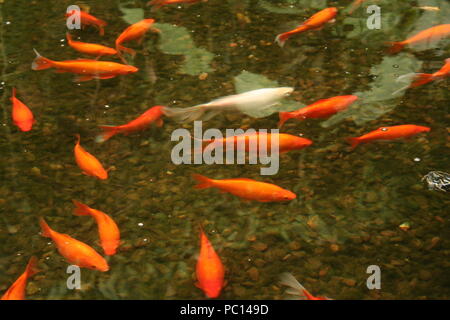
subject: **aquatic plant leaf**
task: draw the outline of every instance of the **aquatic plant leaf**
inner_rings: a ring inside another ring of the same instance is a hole
[[[403,87],[409,84],[396,81],[399,76],[420,70],[422,62],[418,60],[412,55],[408,53],[402,53],[395,56],[386,56],[379,65],[372,67],[370,73],[376,78],[370,85],[371,89],[369,91],[353,93],[361,99],[346,110],[335,115],[321,124],[325,128],[336,124],[347,118],[352,118],[357,125],[362,125],[367,122],[378,118],[394,109],[399,104],[396,98],[403,95],[405,91],[400,92],[394,96],[393,93]]]
[[[128,23],[133,24],[144,19],[144,10],[141,8],[126,8],[121,2],[119,5],[119,9],[121,10],[123,14],[122,19]]]
[[[264,88],[268,88],[283,87],[277,82],[269,79],[264,76],[259,74],[255,74],[244,70],[239,75],[234,78],[235,87],[237,93],[241,93],[253,90]],[[291,100],[283,99],[278,104],[263,110],[253,111],[248,111],[244,113],[252,117],[258,118],[262,117],[266,117],[276,112],[285,111],[293,111],[305,105]]]
[[[209,72],[213,70],[210,65],[210,63],[214,56],[214,54],[204,49],[196,47],[188,30],[184,27],[175,26],[171,24],[159,23],[155,23],[155,27],[161,30],[160,37],[158,44],[160,50],[168,54],[179,55],[185,55],[185,60],[181,68],[180,72],[192,75],[197,75],[204,72]]]

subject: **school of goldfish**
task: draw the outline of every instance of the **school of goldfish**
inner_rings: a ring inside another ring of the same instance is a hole
[[[95,57],[95,59],[51,60],[42,56],[35,49],[36,57],[31,66],[35,71],[53,68],[58,72],[75,74],[75,82],[88,81],[94,79],[109,79],[121,75],[128,75],[140,71],[137,67],[128,64],[124,54],[136,55],[136,50],[123,46],[125,42],[136,41],[139,46],[147,32],[162,32],[154,27],[155,19],[148,18],[131,25],[117,37],[114,48],[92,43],[87,43],[74,40],[68,32],[66,36],[68,45],[79,53]],[[290,87],[260,89],[220,98],[207,103],[187,108],[174,108],[163,106],[153,106],[135,119],[125,124],[114,126],[99,126],[102,131],[95,139],[97,143],[103,143],[118,134],[126,135],[149,128],[153,124],[159,127],[163,125],[163,116],[178,122],[189,122],[200,119],[207,120],[221,113],[232,111],[238,112],[268,108],[292,93],[294,89]],[[269,202],[291,201],[297,198],[296,194],[277,185],[241,177],[217,180],[194,173],[193,177],[198,183],[194,189],[216,188],[223,193],[229,193],[246,201]],[[89,245],[68,235],[54,231],[41,216],[38,222],[41,228],[41,236],[51,238],[59,253],[70,263],[82,267],[106,272],[111,269],[104,257]],[[225,266],[200,224],[200,249],[196,267],[197,286],[210,298],[218,298],[225,285]],[[282,128],[286,121],[293,119],[300,121],[311,119],[325,119],[346,109],[355,102],[364,103],[357,95],[343,95],[319,100],[307,106],[291,112],[280,112],[278,127]],[[92,216],[98,226],[98,235],[104,255],[113,255],[120,251],[120,229],[111,216],[80,202],[73,200],[75,216]],[[400,124],[394,126],[378,128],[358,137],[347,138],[352,149],[361,144],[379,141],[406,138],[431,131],[429,127],[412,124]],[[274,41],[281,47],[286,46],[288,39],[306,32],[325,28],[327,24],[334,22],[339,13],[336,7],[321,10],[292,30],[277,35]],[[80,135],[76,135],[74,150],[75,161],[83,174],[102,180],[108,179],[108,171],[97,158],[82,147]],[[450,24],[442,24],[422,31],[406,40],[388,43],[390,53],[395,54],[411,44],[438,40],[450,36]],[[12,88],[12,121],[23,133],[31,130],[36,121],[30,108],[17,97],[16,89]],[[24,300],[27,280],[39,271],[37,267],[38,259],[32,256],[24,272],[2,296],[4,300]],[[445,61],[441,69],[431,74],[421,73],[402,76],[398,81],[409,80],[410,84],[401,90],[418,87],[433,81],[448,77],[450,73],[450,58]],[[290,288],[285,292],[296,299],[327,300],[327,297],[315,297],[298,282],[291,273],[283,273],[279,283]],[[280,153],[303,149],[314,144],[311,140],[279,132],[277,136]],[[256,134],[206,141],[202,142],[209,144],[225,144],[232,139],[237,147],[239,140],[244,140],[247,153],[250,142],[254,140],[258,146],[264,138],[270,146],[270,134]],[[81,10],[81,22],[83,26],[92,26],[98,29],[100,36],[104,35],[107,22]],[[170,4],[208,2],[204,0],[152,0],[147,5],[153,6],[153,11]],[[117,56],[122,63],[99,60],[106,56]],[[353,3],[351,13],[359,7],[363,1],[358,0]],[[69,18],[74,12],[65,15]]]

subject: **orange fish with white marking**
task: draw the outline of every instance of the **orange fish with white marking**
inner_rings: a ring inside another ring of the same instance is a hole
[[[319,100],[312,104],[292,112],[280,112],[279,115],[280,120],[278,125],[279,129],[288,119],[294,118],[298,120],[311,119],[325,119],[341,111],[345,110],[359,98],[353,95],[347,95],[345,96],[338,96],[326,99]]]
[[[95,27],[99,30],[99,33],[102,37],[104,34],[104,28],[107,24],[108,23],[84,11],[80,11],[80,20],[83,27],[86,26],[91,25]],[[72,15],[76,13],[76,11],[74,10],[66,14],[66,17],[70,17]]]
[[[262,202],[273,202],[290,201],[296,198],[296,195],[290,191],[273,184],[258,181],[246,178],[224,179],[220,180],[216,179],[212,179],[198,174],[194,174],[193,177],[200,183],[193,188],[199,189],[216,188],[225,193],[230,193],[246,200],[252,200]]]
[[[25,293],[27,284],[27,280],[39,271],[37,268],[38,259],[34,256],[30,258],[25,270],[22,274],[9,288],[3,295],[0,300],[25,300]]]
[[[118,53],[115,49],[101,45],[92,43],[81,42],[79,41],[73,40],[70,34],[66,32],[67,43],[68,41],[69,46],[73,48],[75,50],[85,54],[94,56],[98,58],[107,55],[115,55]]]
[[[160,128],[163,124],[163,120],[160,118],[163,114],[162,109],[165,107],[161,106],[154,106],[142,114],[137,118],[133,120],[126,124],[117,126],[107,126],[105,125],[100,127],[104,132],[96,137],[96,142],[100,143],[105,141],[109,139],[113,136],[117,134],[123,134],[127,135],[134,132],[143,130],[150,126],[153,122]]]
[[[133,56],[136,54],[135,50],[122,46],[122,43],[128,41],[137,40],[138,44],[141,44],[146,32],[150,30],[150,31],[159,33],[161,31],[151,26],[155,23],[155,19],[144,19],[126,28],[119,36],[115,41],[116,47],[117,53],[118,51],[120,57],[124,60],[121,55],[121,51],[127,52]]]
[[[427,29],[422,31],[415,35],[403,41],[397,42],[390,42],[386,43],[391,46],[388,51],[392,54],[396,53],[400,51],[407,45],[418,43],[429,42],[433,42],[438,41],[450,35],[450,24],[442,24]]]
[[[206,296],[210,298],[217,298],[220,294],[221,291],[224,286],[224,278],[225,270],[220,258],[215,251],[212,245],[208,239],[203,229],[200,226],[200,235],[201,241],[200,252],[196,267],[196,274],[198,282],[195,284],[198,288],[202,289]]]
[[[80,134],[76,134],[77,142],[74,149],[75,158],[76,162],[80,168],[82,170],[83,174],[95,177],[101,180],[108,179],[108,173],[103,167],[99,160],[91,154],[87,152],[84,148],[80,146]]]
[[[283,47],[286,41],[290,36],[308,31],[309,30],[318,30],[322,28],[326,23],[334,22],[334,19],[337,14],[338,10],[336,7],[331,7],[322,10],[312,16],[298,27],[293,30],[280,34],[275,38],[275,42],[279,44],[280,47]]]
[[[58,233],[50,228],[43,218],[40,218],[39,222],[42,230],[42,236],[45,237],[51,238],[55,244],[59,252],[69,263],[85,268],[97,270],[104,272],[109,271],[109,266],[106,260],[91,247],[84,243],[73,238],[66,234]]]
[[[99,210],[94,209],[84,204],[74,200],[72,200],[75,206],[74,214],[81,216],[85,215],[89,215],[95,219],[97,223],[98,227],[98,231],[101,245],[106,255],[114,255],[120,243],[120,233],[119,229],[117,225],[111,217],[105,213]]]
[[[32,64],[32,70],[42,70],[51,68],[55,68],[57,73],[73,73],[79,75],[73,80],[76,82],[88,81],[94,79],[108,79],[113,78],[119,75],[124,75],[137,72],[139,69],[133,66],[109,61],[102,61],[87,59],[83,59],[60,61],[51,60],[42,56],[34,49],[36,57]]]
[[[314,296],[299,283],[292,274],[288,273],[283,273],[280,278],[280,284],[283,285],[290,287],[286,290],[286,294],[287,294],[291,297],[302,300],[333,300],[327,297],[318,296],[318,297]]]
[[[14,87],[12,90],[12,96],[10,99],[12,103],[12,116],[13,122],[21,131],[26,132],[31,130],[33,125],[35,121],[33,114],[31,111],[23,102],[16,98],[16,90]]]
[[[351,145],[353,149],[361,143],[366,143],[379,140],[392,140],[402,138],[407,138],[423,132],[429,132],[431,129],[428,127],[408,124],[406,125],[402,125],[387,127],[381,127],[360,137],[348,138],[348,141]]]

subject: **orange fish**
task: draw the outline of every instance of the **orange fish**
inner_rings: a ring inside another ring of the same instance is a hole
[[[371,132],[359,137],[347,138],[353,149],[361,143],[366,143],[377,140],[390,140],[402,138],[406,138],[423,132],[428,132],[431,130],[429,127],[413,125],[407,124],[409,125],[402,125],[387,127],[381,127]]]
[[[108,61],[100,61],[87,59],[83,59],[60,61],[53,61],[42,56],[34,49],[36,57],[32,64],[32,70],[42,70],[51,68],[55,68],[57,72],[62,73],[66,72],[78,74],[80,75],[75,78],[75,82],[88,81],[94,79],[108,79],[116,77],[118,75],[123,75],[136,72],[140,69],[130,65],[126,65]]]
[[[287,294],[295,298],[303,300],[333,300],[327,297],[315,297],[299,283],[292,274],[288,273],[285,273],[281,275],[280,280],[280,284],[290,287],[286,291]]]
[[[124,42],[133,40],[137,40],[138,44],[141,44],[146,32],[150,30],[154,32],[159,32],[161,31],[155,28],[152,28],[152,26],[155,21],[154,19],[145,19],[131,25],[124,30],[115,41],[117,51],[120,57],[123,59],[121,55],[121,51],[125,51],[133,56],[136,54],[135,50],[120,45]]]
[[[96,142],[103,142],[109,139],[113,136],[117,134],[123,134],[127,135],[130,133],[146,129],[151,123],[155,122],[158,127],[160,127],[163,125],[163,121],[160,117],[163,115],[162,110],[163,106],[154,106],[142,114],[137,118],[133,120],[126,124],[118,126],[101,126],[99,127],[105,131],[96,137]]]
[[[278,125],[279,129],[288,119],[294,118],[299,120],[310,119],[323,119],[327,118],[336,113],[344,110],[358,99],[358,97],[353,95],[348,95],[344,96],[338,96],[326,99],[319,100],[312,104],[292,112],[280,112],[279,114],[280,120]]]
[[[210,298],[217,298],[220,294],[221,291],[224,286],[224,273],[225,275],[224,267],[220,259],[206,235],[200,226],[200,236],[201,240],[200,255],[199,255],[196,267],[196,271],[197,281],[196,286],[204,291],[205,295]]]
[[[78,165],[82,171],[85,175],[93,176],[99,179],[103,180],[108,178],[108,174],[106,170],[105,170],[100,162],[94,156],[87,152],[84,148],[80,146],[80,137],[77,133],[77,142],[74,149],[75,159]]]
[[[278,148],[280,153],[283,153],[294,150],[299,150],[312,145],[312,141],[308,139],[288,134],[280,133],[266,133],[254,132],[256,133],[243,134],[220,139],[202,140],[203,142],[210,143],[209,146],[213,147],[222,144],[226,148],[227,145],[233,142],[236,149],[241,151],[243,146],[246,152],[250,151],[253,144],[255,147],[253,151],[258,152],[260,145],[265,147],[267,150],[271,150],[271,140],[278,141]]]
[[[101,242],[101,245],[106,255],[114,255],[116,252],[116,250],[120,243],[120,232],[118,227],[112,218],[103,212],[92,208],[84,204],[74,200],[72,200],[76,207],[74,211],[74,215],[89,215],[93,217],[96,221],[98,226],[99,237]]]
[[[30,258],[30,259],[23,274],[19,277],[3,295],[0,300],[25,300],[25,292],[28,278],[29,278],[38,272],[37,265],[38,259],[34,256]]]
[[[91,25],[99,29],[99,33],[102,37],[104,34],[104,28],[107,24],[108,23],[104,21],[95,17],[84,11],[80,11],[80,16],[81,24],[84,26]],[[76,13],[75,9],[74,11],[70,12],[71,13],[66,13],[66,17],[68,17]]]
[[[414,88],[418,87],[435,80],[441,80],[445,78],[450,76],[450,58],[447,58],[443,67],[439,70],[432,74],[422,73],[413,73],[404,75],[399,77],[398,80],[402,82],[402,79],[407,79],[411,81],[410,85],[400,89],[393,93],[394,94],[408,88]]]
[[[55,244],[59,252],[69,263],[85,268],[97,270],[105,272],[109,270],[108,264],[104,258],[88,245],[69,236],[69,235],[56,232],[50,228],[43,218],[40,218],[39,222],[42,230],[42,236],[51,238]]]
[[[10,99],[12,103],[12,116],[13,122],[21,131],[26,132],[32,130],[32,125],[36,122],[31,111],[23,102],[16,98],[16,90],[14,87],[12,90],[12,96]]]
[[[85,54],[95,56],[98,58],[107,55],[114,55],[118,53],[115,49],[101,45],[98,44],[81,42],[73,40],[70,34],[66,32],[66,36],[69,46],[78,51]]]
[[[230,193],[246,200],[253,200],[261,202],[272,202],[289,201],[295,199],[296,195],[293,193],[276,185],[245,178],[214,180],[198,174],[194,174],[193,177],[200,183],[194,187],[197,189],[202,189],[214,187],[219,189],[224,193]]]
[[[282,47],[283,47],[287,39],[291,36],[295,34],[302,33],[309,30],[318,30],[322,28],[327,22],[334,22],[334,19],[338,11],[337,7],[330,7],[332,8],[327,8],[320,11],[312,16],[298,27],[293,30],[280,34],[275,38],[275,42],[276,42]]]
[[[152,5],[153,6],[152,11],[154,11],[166,5],[175,4],[183,4],[183,3],[187,4],[191,4],[203,1],[205,2],[208,0],[152,0],[147,3],[147,7],[148,5]]]
[[[389,53],[393,54],[398,52],[402,50],[404,46],[417,43],[428,42],[434,42],[439,40],[450,35],[450,24],[441,24],[422,31],[415,35],[403,41],[399,42],[387,42],[391,46],[389,49]]]

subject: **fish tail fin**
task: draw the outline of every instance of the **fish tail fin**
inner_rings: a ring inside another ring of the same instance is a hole
[[[75,136],[77,140],[76,144],[79,145],[80,143],[80,141],[81,139],[79,134],[75,134]]]
[[[275,41],[280,47],[284,47],[285,42],[286,42],[290,35],[289,33],[284,33],[277,35],[275,39]]]
[[[96,136],[95,141],[98,143],[102,143],[108,140],[113,136],[118,133],[117,127],[115,126],[110,126],[102,125],[104,126],[99,126],[103,131],[102,133]]]
[[[413,88],[421,86],[434,80],[433,76],[432,74],[422,73],[418,73],[416,74],[415,74],[413,82],[410,85],[411,88]]]
[[[198,184],[193,188],[198,189],[204,189],[212,187],[213,185],[212,179],[210,179],[206,177],[199,174],[192,174],[193,178],[196,179],[199,184]]]
[[[36,256],[32,256],[29,261],[26,268],[26,271],[28,275],[28,277],[30,277],[39,272],[40,270],[37,268],[38,260]]]
[[[302,298],[306,298],[307,297],[307,293],[309,293],[298,281],[291,273],[284,273],[280,275],[280,284],[288,287],[290,288],[286,290],[286,294]]]
[[[14,86],[12,89],[12,98],[15,98],[16,96],[16,89]]]
[[[361,142],[358,137],[351,137],[353,138],[348,138],[347,141],[351,144],[351,148],[353,149],[357,147]]]
[[[50,238],[51,236],[51,229],[42,217],[41,219],[40,217],[39,222],[41,228],[42,234],[43,237],[47,237]]]
[[[90,208],[86,205],[75,200],[72,200],[72,201],[76,207],[74,210],[74,215],[81,216],[90,215]]]
[[[386,44],[390,46],[388,49],[388,51],[390,54],[394,54],[402,50],[404,46],[405,46],[403,42],[387,42]]]
[[[44,57],[39,54],[36,49],[33,49],[36,55],[36,57],[32,63],[32,70],[42,70],[47,69],[52,67],[52,62],[51,60]]]
[[[66,38],[69,45],[71,44],[73,39],[72,38],[71,34],[68,32],[66,32]]]
[[[127,53],[133,56],[133,58],[136,54],[136,51],[133,49],[125,47],[119,44],[116,46],[116,50],[119,52],[122,51]]]
[[[200,106],[193,106],[195,107],[183,108],[176,108],[164,107],[162,110],[165,116],[169,117],[178,122],[191,122],[201,118],[205,110]]]
[[[292,117],[290,112],[279,112],[279,118],[280,120],[278,124],[278,128],[281,128],[287,120],[291,119]]]

